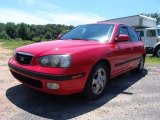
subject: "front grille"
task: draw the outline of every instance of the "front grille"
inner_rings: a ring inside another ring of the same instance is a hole
[[[24,64],[29,65],[31,63],[33,56],[32,54],[23,52],[18,52],[16,55],[16,59],[20,64]]]
[[[32,87],[42,88],[43,86],[41,82],[41,81],[36,80],[31,78],[26,77],[16,73],[16,72],[11,71],[12,75],[18,80],[29,85],[34,86]]]

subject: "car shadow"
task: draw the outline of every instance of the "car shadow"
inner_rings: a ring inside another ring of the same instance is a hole
[[[108,102],[113,99],[120,94],[132,95],[136,93],[131,93],[125,92],[126,89],[133,85],[144,77],[149,72],[145,69],[140,73],[136,73],[132,71],[124,74],[118,77],[111,80],[106,90],[105,89],[105,93],[100,99],[92,101],[86,99],[79,94],[66,96],[58,96],[47,94],[33,90],[22,85],[18,85],[8,89],[6,93],[7,98],[15,105],[20,108],[30,113],[44,118],[55,119],[70,119],[76,117],[77,117],[86,113],[94,110],[100,107]]]

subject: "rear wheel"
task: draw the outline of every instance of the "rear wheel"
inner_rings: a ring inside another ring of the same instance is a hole
[[[160,46],[156,48],[154,54],[155,56],[160,57]]]
[[[143,55],[140,59],[138,66],[136,69],[136,71],[141,72],[144,68],[145,57]]]
[[[86,97],[90,99],[96,99],[100,97],[101,97],[104,92],[104,90],[109,79],[109,71],[106,65],[102,63],[98,63],[100,64],[95,65],[91,71],[88,79],[86,83],[86,85],[83,93],[85,96]]]

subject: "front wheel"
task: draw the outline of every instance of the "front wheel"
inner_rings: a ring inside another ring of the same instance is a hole
[[[109,71],[106,65],[101,63],[96,65],[95,65],[91,71],[88,79],[86,83],[86,85],[83,93],[85,96],[86,97],[90,99],[96,99],[100,97],[101,97],[104,92],[104,90],[109,79]]]

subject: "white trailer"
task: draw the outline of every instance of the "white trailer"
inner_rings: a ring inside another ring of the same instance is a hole
[[[142,15],[133,15],[135,16],[131,16],[119,18],[113,19],[102,21],[100,22],[118,22],[123,23],[127,25],[131,26],[135,28],[150,28],[155,27],[158,25],[156,24],[157,20],[156,19]]]
[[[153,18],[142,15],[133,15],[135,16],[131,16],[119,18],[113,19],[102,21],[100,22],[118,22],[123,23],[127,25],[132,26],[138,33],[141,37],[144,42],[146,49],[146,53],[150,54],[154,54],[155,56],[160,57],[160,27],[157,27],[157,20]]]

